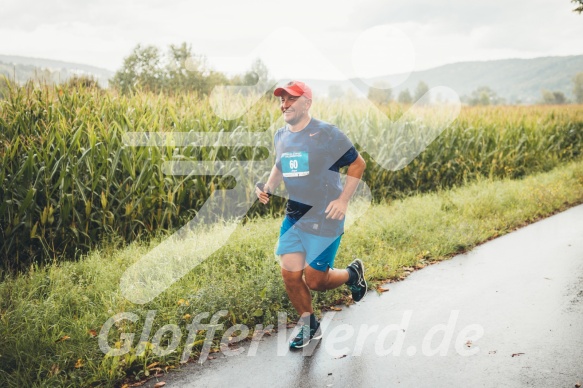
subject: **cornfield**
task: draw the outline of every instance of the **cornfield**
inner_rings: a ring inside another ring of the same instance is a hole
[[[34,87],[13,88],[5,100],[0,100],[0,230],[2,267],[6,269],[22,269],[33,263],[74,258],[113,234],[128,241],[175,229],[194,217],[202,205],[216,189],[240,185],[246,189],[241,202],[252,203],[254,198],[254,182],[264,173],[237,175],[243,182],[234,182],[228,171],[220,176],[166,175],[163,163],[175,160],[272,162],[270,141],[226,147],[218,143],[200,147],[192,144],[179,148],[172,144],[156,147],[139,147],[128,145],[124,135],[133,132],[212,132],[225,135],[257,133],[283,125],[276,100],[264,97],[240,118],[228,120],[215,116],[208,99],[189,94],[173,97],[145,93],[128,96],[90,88]],[[463,108],[459,118],[407,166],[397,171],[388,171],[375,163],[375,155],[363,152],[368,166],[363,179],[369,186],[376,201],[460,185],[479,176],[494,178],[518,178],[536,172],[545,171],[580,156],[583,142],[583,109],[579,106],[532,106],[516,107]],[[333,123],[346,132],[359,149],[365,142],[377,144],[386,137],[382,122],[388,118],[394,121],[404,114],[404,106],[393,105],[383,108],[384,119],[365,105],[356,103],[346,104],[315,100],[313,116]],[[275,200],[271,207],[253,206],[247,215],[282,214],[284,200]],[[241,207],[245,204],[223,202],[221,206]]]

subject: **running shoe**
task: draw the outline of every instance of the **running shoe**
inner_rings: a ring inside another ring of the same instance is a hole
[[[367,284],[364,275],[364,267],[363,263],[360,259],[356,259],[347,267],[353,269],[357,273],[358,277],[354,284],[348,284],[349,287],[352,293],[352,297],[355,302],[357,302],[361,300],[367,292]]]
[[[322,338],[322,333],[320,327],[320,322],[315,329],[311,329],[309,325],[303,325],[298,333],[295,338],[291,341],[289,345],[290,349],[299,349],[304,347],[308,345],[311,340],[316,340]]]

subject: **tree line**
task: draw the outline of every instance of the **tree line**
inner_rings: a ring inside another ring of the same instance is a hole
[[[256,60],[248,71],[243,74],[234,76],[230,78],[220,72],[213,70],[207,62],[205,56],[193,53],[191,46],[186,43],[178,45],[169,45],[167,51],[163,52],[157,47],[152,45],[144,46],[139,44],[135,47],[130,55],[124,59],[122,66],[115,74],[110,82],[110,86],[124,94],[135,92],[139,90],[157,93],[176,94],[187,92],[196,92],[202,95],[208,95],[216,85],[238,85],[242,86],[265,85],[271,86],[274,82],[270,78],[268,69],[260,59]]]
[[[379,105],[388,104],[394,101],[403,104],[410,104],[421,99],[423,95],[429,91],[429,86],[423,81],[419,82],[413,94],[407,89],[402,90],[395,100],[392,89],[389,84],[383,81],[378,81],[369,88],[368,95],[369,99]],[[541,90],[541,98],[537,103],[551,105],[572,103],[583,104],[583,71],[575,75],[573,79],[573,101],[569,100],[562,91]],[[481,86],[472,91],[471,95],[465,95],[461,97],[462,103],[472,106],[477,106],[500,105],[506,104],[506,100],[498,95],[494,90],[487,86]],[[329,97],[333,99],[344,97],[344,93],[338,85],[332,85],[329,89]]]

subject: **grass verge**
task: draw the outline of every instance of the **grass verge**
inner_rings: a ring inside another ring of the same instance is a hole
[[[222,309],[228,312],[221,321],[226,328],[236,323],[243,323],[252,328],[256,323],[275,324],[280,310],[295,316],[280,279],[278,264],[273,252],[281,220],[261,219],[239,226],[226,245],[151,302],[144,305],[134,305],[122,297],[119,285],[124,270],[161,241],[161,237],[147,244],[137,243],[121,248],[112,243],[93,251],[78,262],[65,262],[44,268],[33,267],[24,275],[6,277],[0,284],[0,386],[114,386],[142,379],[151,373],[167,370],[178,364],[186,341],[187,326],[197,313],[208,312],[211,316]],[[337,267],[344,267],[355,255],[365,261],[371,286],[375,287],[384,280],[400,280],[413,270],[449,257],[524,225],[583,202],[583,160],[567,164],[552,171],[518,180],[493,181],[484,179],[462,187],[373,206],[346,232],[336,261]],[[128,353],[118,356],[104,355],[98,345],[98,334],[107,319],[120,312],[132,312],[139,318],[134,322],[126,320],[114,325],[109,334],[109,343],[114,349],[129,345]],[[175,352],[160,354],[171,338],[162,337],[159,348],[153,347],[151,338],[158,329],[167,324],[175,324],[183,334]],[[349,303],[348,290],[343,288],[314,295],[317,310],[341,300]],[[156,310],[150,337],[142,355],[135,351],[149,310]],[[203,346],[205,333],[200,330],[194,338],[193,357],[197,356]],[[136,333],[132,341],[122,341],[120,333]],[[222,335],[219,331],[211,348],[216,348]]]

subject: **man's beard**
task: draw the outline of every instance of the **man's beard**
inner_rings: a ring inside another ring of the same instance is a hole
[[[295,114],[294,117],[289,120],[289,121],[285,119],[285,114],[284,116],[284,120],[287,124],[294,125],[300,122],[303,117],[303,113],[302,115]]]

